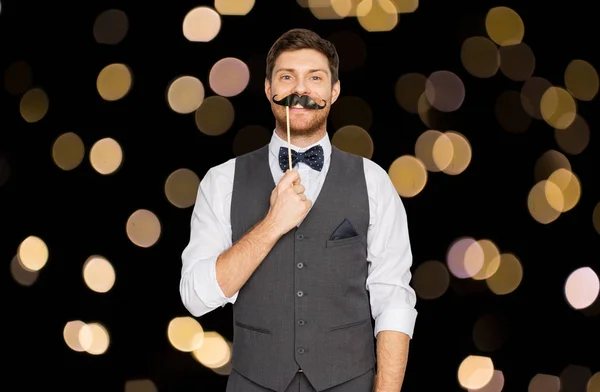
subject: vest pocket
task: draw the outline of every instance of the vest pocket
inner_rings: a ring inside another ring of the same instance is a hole
[[[362,325],[370,321],[369,317],[368,319],[363,320],[345,324],[333,327],[328,330],[331,331],[337,331],[341,330],[348,329]]]
[[[327,248],[331,248],[356,243],[361,241],[363,237],[362,235],[358,235],[352,237],[333,240],[327,240],[326,242],[326,246]]]
[[[271,331],[263,328],[252,326],[242,323],[235,321],[235,325],[241,328],[249,330],[256,332],[267,334],[271,334]]]

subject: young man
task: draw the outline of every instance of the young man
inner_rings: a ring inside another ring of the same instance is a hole
[[[338,57],[335,47],[312,31],[294,28],[282,35],[271,48],[267,58],[265,92],[275,118],[275,130],[268,145],[210,169],[201,182],[191,221],[191,239],[182,256],[183,264],[180,292],[183,303],[192,315],[199,317],[228,303],[233,303],[234,332],[232,358],[233,369],[227,383],[227,392],[310,391],[349,392],[397,392],[401,389],[416,316],[414,291],[409,285],[412,260],[405,209],[386,171],[370,160],[344,152],[331,145],[326,126],[330,107],[339,97]],[[286,104],[290,106],[289,117],[293,162],[291,171],[288,162]]]

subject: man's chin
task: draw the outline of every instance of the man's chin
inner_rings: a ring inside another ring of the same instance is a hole
[[[309,123],[305,123],[299,124],[290,123],[290,129],[291,133],[300,136],[311,136],[319,131],[321,127],[317,124],[313,122]]]

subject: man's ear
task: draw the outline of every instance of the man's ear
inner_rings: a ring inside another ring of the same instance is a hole
[[[340,85],[340,80],[336,81],[332,87],[331,102],[332,105],[338,98],[340,93],[341,86]]]
[[[271,101],[272,96],[271,93],[271,86],[270,82],[268,78],[265,78],[265,93],[268,100]]]

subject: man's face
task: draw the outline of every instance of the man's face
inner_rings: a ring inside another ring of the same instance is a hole
[[[286,129],[286,107],[272,103],[273,96],[277,95],[275,99],[279,100],[291,94],[307,95],[313,99],[317,104],[322,105],[325,99],[326,107],[320,110],[307,109],[299,107],[290,107],[290,133],[295,136],[311,136],[324,128],[330,109],[330,105],[337,100],[340,88],[339,80],[332,86],[328,58],[318,51],[311,49],[300,49],[302,50],[287,51],[280,54],[275,63],[271,80],[265,80],[265,91],[279,129]]]

